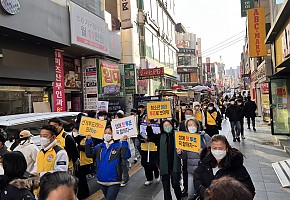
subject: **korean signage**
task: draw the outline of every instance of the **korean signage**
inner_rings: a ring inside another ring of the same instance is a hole
[[[135,65],[133,64],[125,64],[124,66],[125,82],[125,93],[128,94],[135,94],[136,83],[135,80]]]
[[[261,86],[261,90],[262,94],[266,94],[269,93],[269,83],[262,83]]]
[[[53,84],[53,90],[54,108],[54,112],[62,112],[66,111],[65,101],[64,80],[64,74],[63,59],[63,55],[61,51],[59,50],[55,50],[55,65],[56,79],[54,83]]]
[[[201,38],[197,38],[197,56],[200,57],[201,57]],[[201,62],[200,61],[200,63],[201,63]]]
[[[92,118],[86,117],[82,117],[79,129],[79,133],[85,135],[91,135],[92,137],[102,139],[103,137],[104,132],[106,125],[107,122],[103,120],[100,120]]]
[[[83,77],[84,97],[84,110],[97,110],[98,94],[97,74],[96,61],[95,59],[84,59],[86,60],[82,60],[83,72]]]
[[[113,136],[114,140],[117,140],[123,138],[123,136],[133,137],[137,137],[138,131],[137,129],[135,117],[133,115],[131,116],[115,120],[114,119],[111,123],[113,132]]]
[[[285,58],[287,58],[289,56],[290,52],[290,37],[289,39],[290,35],[290,22],[286,27],[284,31],[283,30],[282,40],[283,56]]]
[[[241,17],[246,17],[247,15],[247,10],[250,9],[254,8],[254,0],[241,0]]]
[[[210,57],[207,57],[206,60],[206,64],[207,72],[210,72],[211,70],[210,61]]]
[[[98,101],[97,106],[97,112],[101,111],[105,111],[108,112],[109,104],[109,102],[107,101]]]
[[[171,110],[171,105],[170,101],[160,101],[158,102],[148,102],[147,105],[147,117],[150,119],[155,119],[170,118],[172,117]]]
[[[267,56],[266,45],[264,42],[266,37],[265,13],[264,8],[255,8],[253,9],[249,9],[248,12],[248,29],[249,41],[250,57],[256,57]]]
[[[201,135],[199,134],[194,134],[183,132],[175,131],[175,144],[177,149],[179,148],[183,150],[194,152],[199,152],[199,151],[201,147]]]
[[[101,89],[101,93],[104,95],[113,95],[120,94],[120,70],[118,64],[114,63],[110,63],[103,61],[100,60],[100,67],[101,83],[100,87]]]
[[[190,45],[189,41],[182,40],[178,40],[177,43],[177,48],[188,48]]]
[[[139,69],[138,72],[138,78],[139,80],[148,79],[157,78],[163,75],[164,75],[164,68],[162,67],[160,68],[144,69]]]
[[[179,53],[193,54],[195,55],[196,52],[195,49],[181,48],[179,48]]]
[[[131,16],[131,7],[130,0],[121,0],[120,11],[121,24],[121,28],[124,29],[132,28],[133,26]]]
[[[85,47],[95,51],[107,54],[109,53],[108,46],[108,28],[106,22],[101,18],[94,14],[71,2],[70,11],[71,38],[71,43]]]

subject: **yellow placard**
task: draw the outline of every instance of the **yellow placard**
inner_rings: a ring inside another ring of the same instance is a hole
[[[86,117],[82,117],[79,129],[79,134],[87,135],[91,135],[92,137],[102,139],[104,134],[104,132],[106,125],[107,122],[105,121],[92,118]]]
[[[158,102],[148,102],[147,105],[147,115],[149,119],[155,119],[170,118],[172,117],[171,110],[171,105],[170,101],[160,101]]]
[[[265,42],[266,36],[265,13],[265,9],[263,7],[259,8],[247,9],[248,15],[248,27],[249,45],[249,49],[250,57],[257,57],[266,56],[267,54],[266,46]]]
[[[191,133],[175,131],[175,142],[176,148],[179,148],[183,150],[194,152],[199,152],[199,151],[201,147],[201,135],[199,134],[191,134]]]

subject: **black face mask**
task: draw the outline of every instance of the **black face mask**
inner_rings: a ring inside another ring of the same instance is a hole
[[[137,113],[138,115],[141,114],[141,110],[138,110]]]

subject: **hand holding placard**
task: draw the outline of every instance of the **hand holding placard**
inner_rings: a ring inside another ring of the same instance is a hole
[[[199,134],[193,134],[185,132],[175,131],[175,144],[177,149],[179,149],[194,152],[198,153],[200,151],[201,147],[201,135]]]
[[[118,140],[123,138],[124,136],[131,137],[137,137],[138,132],[137,129],[135,117],[133,115],[128,117],[117,119],[118,120],[113,120],[111,123],[113,134],[113,136],[114,140]]]
[[[88,117],[82,117],[79,130],[79,133],[85,135],[90,135],[90,136],[95,138],[102,139],[104,134],[104,132],[106,125],[106,121],[96,119]]]

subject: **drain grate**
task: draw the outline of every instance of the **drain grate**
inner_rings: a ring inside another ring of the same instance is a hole
[[[276,174],[279,179],[282,186],[283,187],[290,187],[290,159],[286,160],[274,163],[272,165]]]

